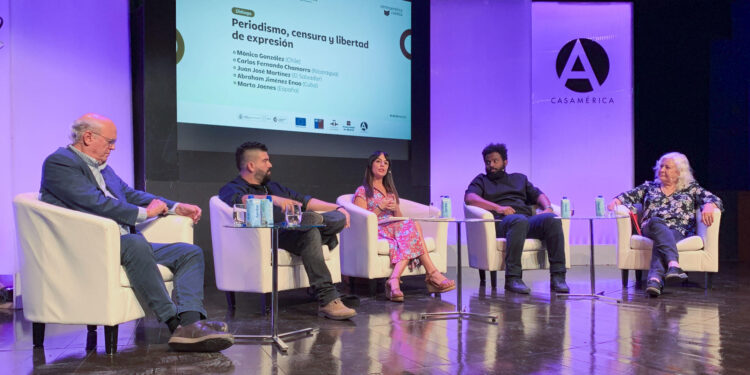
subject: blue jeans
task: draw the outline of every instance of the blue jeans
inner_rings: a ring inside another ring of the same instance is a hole
[[[653,241],[653,247],[650,268],[648,278],[656,278],[663,282],[664,276],[670,261],[678,261],[679,257],[676,245],[677,242],[685,237],[677,230],[669,228],[663,219],[656,217],[647,220],[643,225],[642,231],[643,235]]]
[[[204,258],[202,249],[195,245],[184,243],[159,244],[150,243],[140,234],[126,234],[121,237],[121,263],[124,267],[133,289],[139,299],[145,303],[155,314],[160,322],[164,322],[178,314],[187,311],[199,312],[204,319],[207,315],[203,305]],[[165,266],[174,274],[173,283],[174,283],[173,298],[168,293],[158,268],[157,263]]]
[[[565,243],[561,220],[552,213],[545,213],[529,217],[519,214],[506,215],[502,221],[495,223],[497,236],[506,238],[505,262],[506,266],[506,279],[522,277],[521,257],[525,239],[530,238],[544,240],[547,249],[550,266],[550,273],[566,273],[564,247]]]

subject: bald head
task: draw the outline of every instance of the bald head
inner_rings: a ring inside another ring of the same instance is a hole
[[[78,118],[73,124],[71,128],[71,141],[75,144],[80,143],[83,135],[87,131],[101,132],[105,126],[110,128],[116,130],[114,123],[108,117],[93,113],[88,113]]]
[[[117,132],[115,124],[108,117],[93,113],[89,113],[82,116],[75,121],[71,128],[71,138],[74,147],[102,163],[105,163],[111,151],[115,149],[115,142],[117,138]]]

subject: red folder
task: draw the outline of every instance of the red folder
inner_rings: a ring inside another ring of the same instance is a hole
[[[642,235],[642,234],[636,215],[631,211],[629,212],[631,220],[636,230],[638,235]]]

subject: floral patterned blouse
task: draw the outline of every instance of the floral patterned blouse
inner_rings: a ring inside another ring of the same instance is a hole
[[[723,205],[720,198],[693,182],[684,189],[676,191],[668,197],[661,191],[661,184],[655,181],[647,181],[631,190],[616,196],[623,204],[631,208],[635,204],[640,203],[643,207],[642,221],[655,217],[663,218],[669,228],[677,230],[685,237],[694,235],[696,231],[696,219],[695,210],[707,203],[714,203],[722,211]]]

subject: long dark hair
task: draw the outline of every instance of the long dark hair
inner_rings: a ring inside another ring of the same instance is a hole
[[[386,174],[383,179],[383,183],[386,193],[394,194],[397,204],[399,201],[399,196],[394,183],[391,171],[391,161],[388,154],[384,151],[376,150],[373,154],[369,156],[362,185],[364,186],[367,199],[368,198],[372,198],[374,194],[373,182],[374,178],[372,170],[372,166],[375,160],[382,154],[388,162],[388,169]]]

